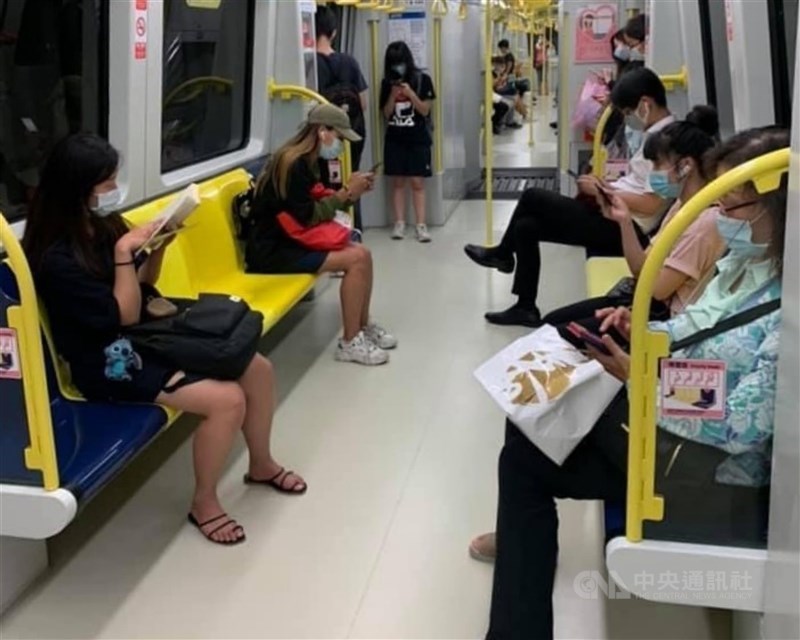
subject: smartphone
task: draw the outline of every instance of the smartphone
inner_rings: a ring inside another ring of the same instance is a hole
[[[596,349],[600,352],[606,355],[612,355],[601,338],[595,334],[591,332],[581,325],[575,322],[572,322],[567,325],[567,330],[575,336]]]
[[[578,180],[580,176],[575,172],[570,169],[568,169],[567,168],[566,173],[575,180]]]
[[[598,186],[598,191],[603,199],[608,205],[609,207],[613,207],[613,202],[611,196],[608,191]]]
[[[383,162],[378,162],[370,169],[370,173],[377,173],[378,170],[383,166]]]

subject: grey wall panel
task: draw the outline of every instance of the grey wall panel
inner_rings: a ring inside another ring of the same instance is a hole
[[[726,14],[724,2],[709,0],[709,7],[713,47],[714,69],[714,79],[716,90],[717,102],[716,107],[718,112],[720,124],[720,132],[723,138],[729,137],[735,130],[731,77],[731,68],[727,35]]]
[[[800,637],[800,618],[798,614],[800,595],[800,441],[798,391],[800,387],[800,60],[796,60],[793,99],[792,144],[792,164],[790,175],[782,301],[781,351],[779,365],[775,424],[771,502],[770,507],[769,544],[763,637],[772,640]]]

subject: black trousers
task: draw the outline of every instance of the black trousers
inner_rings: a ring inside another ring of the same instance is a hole
[[[351,163],[353,172],[359,171],[362,157],[365,145],[365,140],[361,140],[363,141],[351,143]],[[363,231],[363,225],[360,199],[354,203],[354,228],[359,231]]]
[[[621,234],[618,224],[603,217],[596,205],[586,201],[566,197],[554,192],[540,189],[529,189],[522,195],[499,246],[504,255],[516,255],[516,267],[512,292],[519,297],[521,306],[531,309],[535,308],[538,295],[541,267],[540,242],[547,242],[586,247],[596,255],[613,256],[623,256]],[[647,236],[637,228],[642,245],[647,246]]]
[[[558,519],[555,498],[624,502],[626,491],[627,434],[620,425],[628,422],[628,402],[624,390],[611,403],[591,432],[560,467],[551,461],[510,422],[506,422],[506,442],[499,459],[499,495],[496,531],[497,548],[488,638],[492,640],[547,640],[553,638],[553,615],[552,600],[558,550]],[[659,429],[656,490],[666,498],[665,521],[645,525],[645,536],[659,539],[742,546],[763,547],[766,542],[766,521],[768,510],[768,492],[764,489],[719,485],[714,478],[716,466],[728,456],[724,451],[681,439]]]

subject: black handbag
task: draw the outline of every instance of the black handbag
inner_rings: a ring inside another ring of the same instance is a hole
[[[200,294],[198,300],[171,299],[178,309],[178,313],[168,317],[151,320],[125,329],[134,348],[144,354],[150,353],[184,371],[222,380],[236,380],[242,376],[257,352],[263,324],[263,315],[251,310],[247,304],[239,298],[222,294]]]
[[[636,285],[636,281],[634,277],[625,277],[618,281],[606,295],[610,299],[614,306],[632,306]],[[650,320],[668,320],[671,316],[670,308],[664,302],[654,299],[651,301]]]

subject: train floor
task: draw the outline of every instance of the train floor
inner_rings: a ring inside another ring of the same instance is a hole
[[[470,560],[466,549],[471,536],[493,529],[496,498],[496,464],[503,433],[503,417],[471,375],[475,367],[525,330],[486,325],[482,312],[510,304],[510,278],[470,264],[461,252],[464,243],[484,240],[484,203],[462,202],[445,227],[434,229],[432,244],[390,240],[385,230],[370,230],[365,237],[377,260],[374,316],[396,333],[401,344],[386,367],[368,368],[334,362],[333,349],[338,329],[338,282],[327,281],[313,302],[300,305],[264,342],[278,372],[280,401],[273,444],[280,461],[303,473],[311,488],[304,497],[288,497],[242,484],[247,459],[239,446],[220,486],[223,503],[247,529],[247,543],[230,549],[210,545],[185,520],[192,484],[190,443],[175,442],[175,452],[152,472],[140,460],[106,493],[103,518],[90,510],[81,518],[92,537],[76,545],[67,537],[51,545],[56,568],[1,620],[0,637],[5,638],[479,638],[486,630],[493,567]],[[576,577],[584,571],[603,571],[601,504],[568,502],[561,503],[560,554],[555,601],[558,638],[730,638],[730,620],[726,613],[633,600],[610,600],[586,592]],[[545,245],[541,306],[546,309],[581,298],[585,290],[583,254],[575,249]],[[499,145],[499,154],[528,153],[523,129]],[[495,207],[495,232],[503,230],[514,204],[503,201]]]

